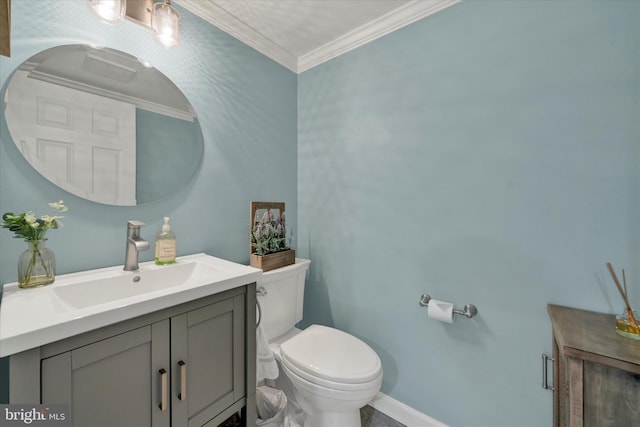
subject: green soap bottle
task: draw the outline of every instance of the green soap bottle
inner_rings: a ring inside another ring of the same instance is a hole
[[[157,235],[155,243],[155,264],[160,265],[166,265],[176,263],[176,236],[171,230],[169,223],[169,217],[164,217],[164,223],[161,230]]]

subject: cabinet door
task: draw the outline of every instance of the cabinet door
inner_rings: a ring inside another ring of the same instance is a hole
[[[640,375],[589,361],[584,361],[583,389],[584,421],[584,427],[613,427],[638,425],[640,421]]]
[[[203,425],[244,396],[244,334],[244,294],[171,318],[172,413],[173,427],[191,427]]]
[[[170,420],[167,394],[165,398],[164,412],[159,406],[162,402],[162,378],[161,369],[165,369],[166,389],[168,389],[169,361],[169,319],[125,333],[42,360],[42,379],[41,383],[42,403],[63,403],[71,405],[71,424],[76,427],[146,427],[169,427]]]

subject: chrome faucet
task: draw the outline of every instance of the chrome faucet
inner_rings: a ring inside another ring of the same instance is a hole
[[[144,225],[143,221],[131,220],[128,223],[127,235],[126,252],[124,268],[125,271],[134,271],[139,269],[138,260],[138,255],[139,251],[148,250],[150,247],[149,242],[140,238],[140,227]]]

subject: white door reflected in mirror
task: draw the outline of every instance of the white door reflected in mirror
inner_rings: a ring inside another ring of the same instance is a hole
[[[45,50],[33,56],[15,70],[5,92],[5,119],[14,144],[28,163],[44,177],[61,188],[79,197],[102,204],[128,206],[144,204],[161,199],[177,192],[188,184],[199,168],[203,156],[204,142],[198,119],[188,100],[168,78],[144,61],[123,52],[108,48],[97,48],[84,45],[64,45]],[[160,167],[167,158],[172,158],[172,169]]]

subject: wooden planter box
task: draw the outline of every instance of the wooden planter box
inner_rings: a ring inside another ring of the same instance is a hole
[[[255,253],[255,248],[251,247],[250,250],[250,266],[261,269],[265,272],[296,263],[295,262],[295,250],[290,249],[261,256]],[[285,203],[281,202],[250,202],[250,223],[252,228],[255,223],[257,214],[262,214],[258,211],[264,212],[266,210],[275,210],[278,216],[282,215],[285,211]]]
[[[292,249],[261,256],[254,253],[250,254],[250,266],[261,269],[265,272],[296,263],[295,262],[295,250]]]

